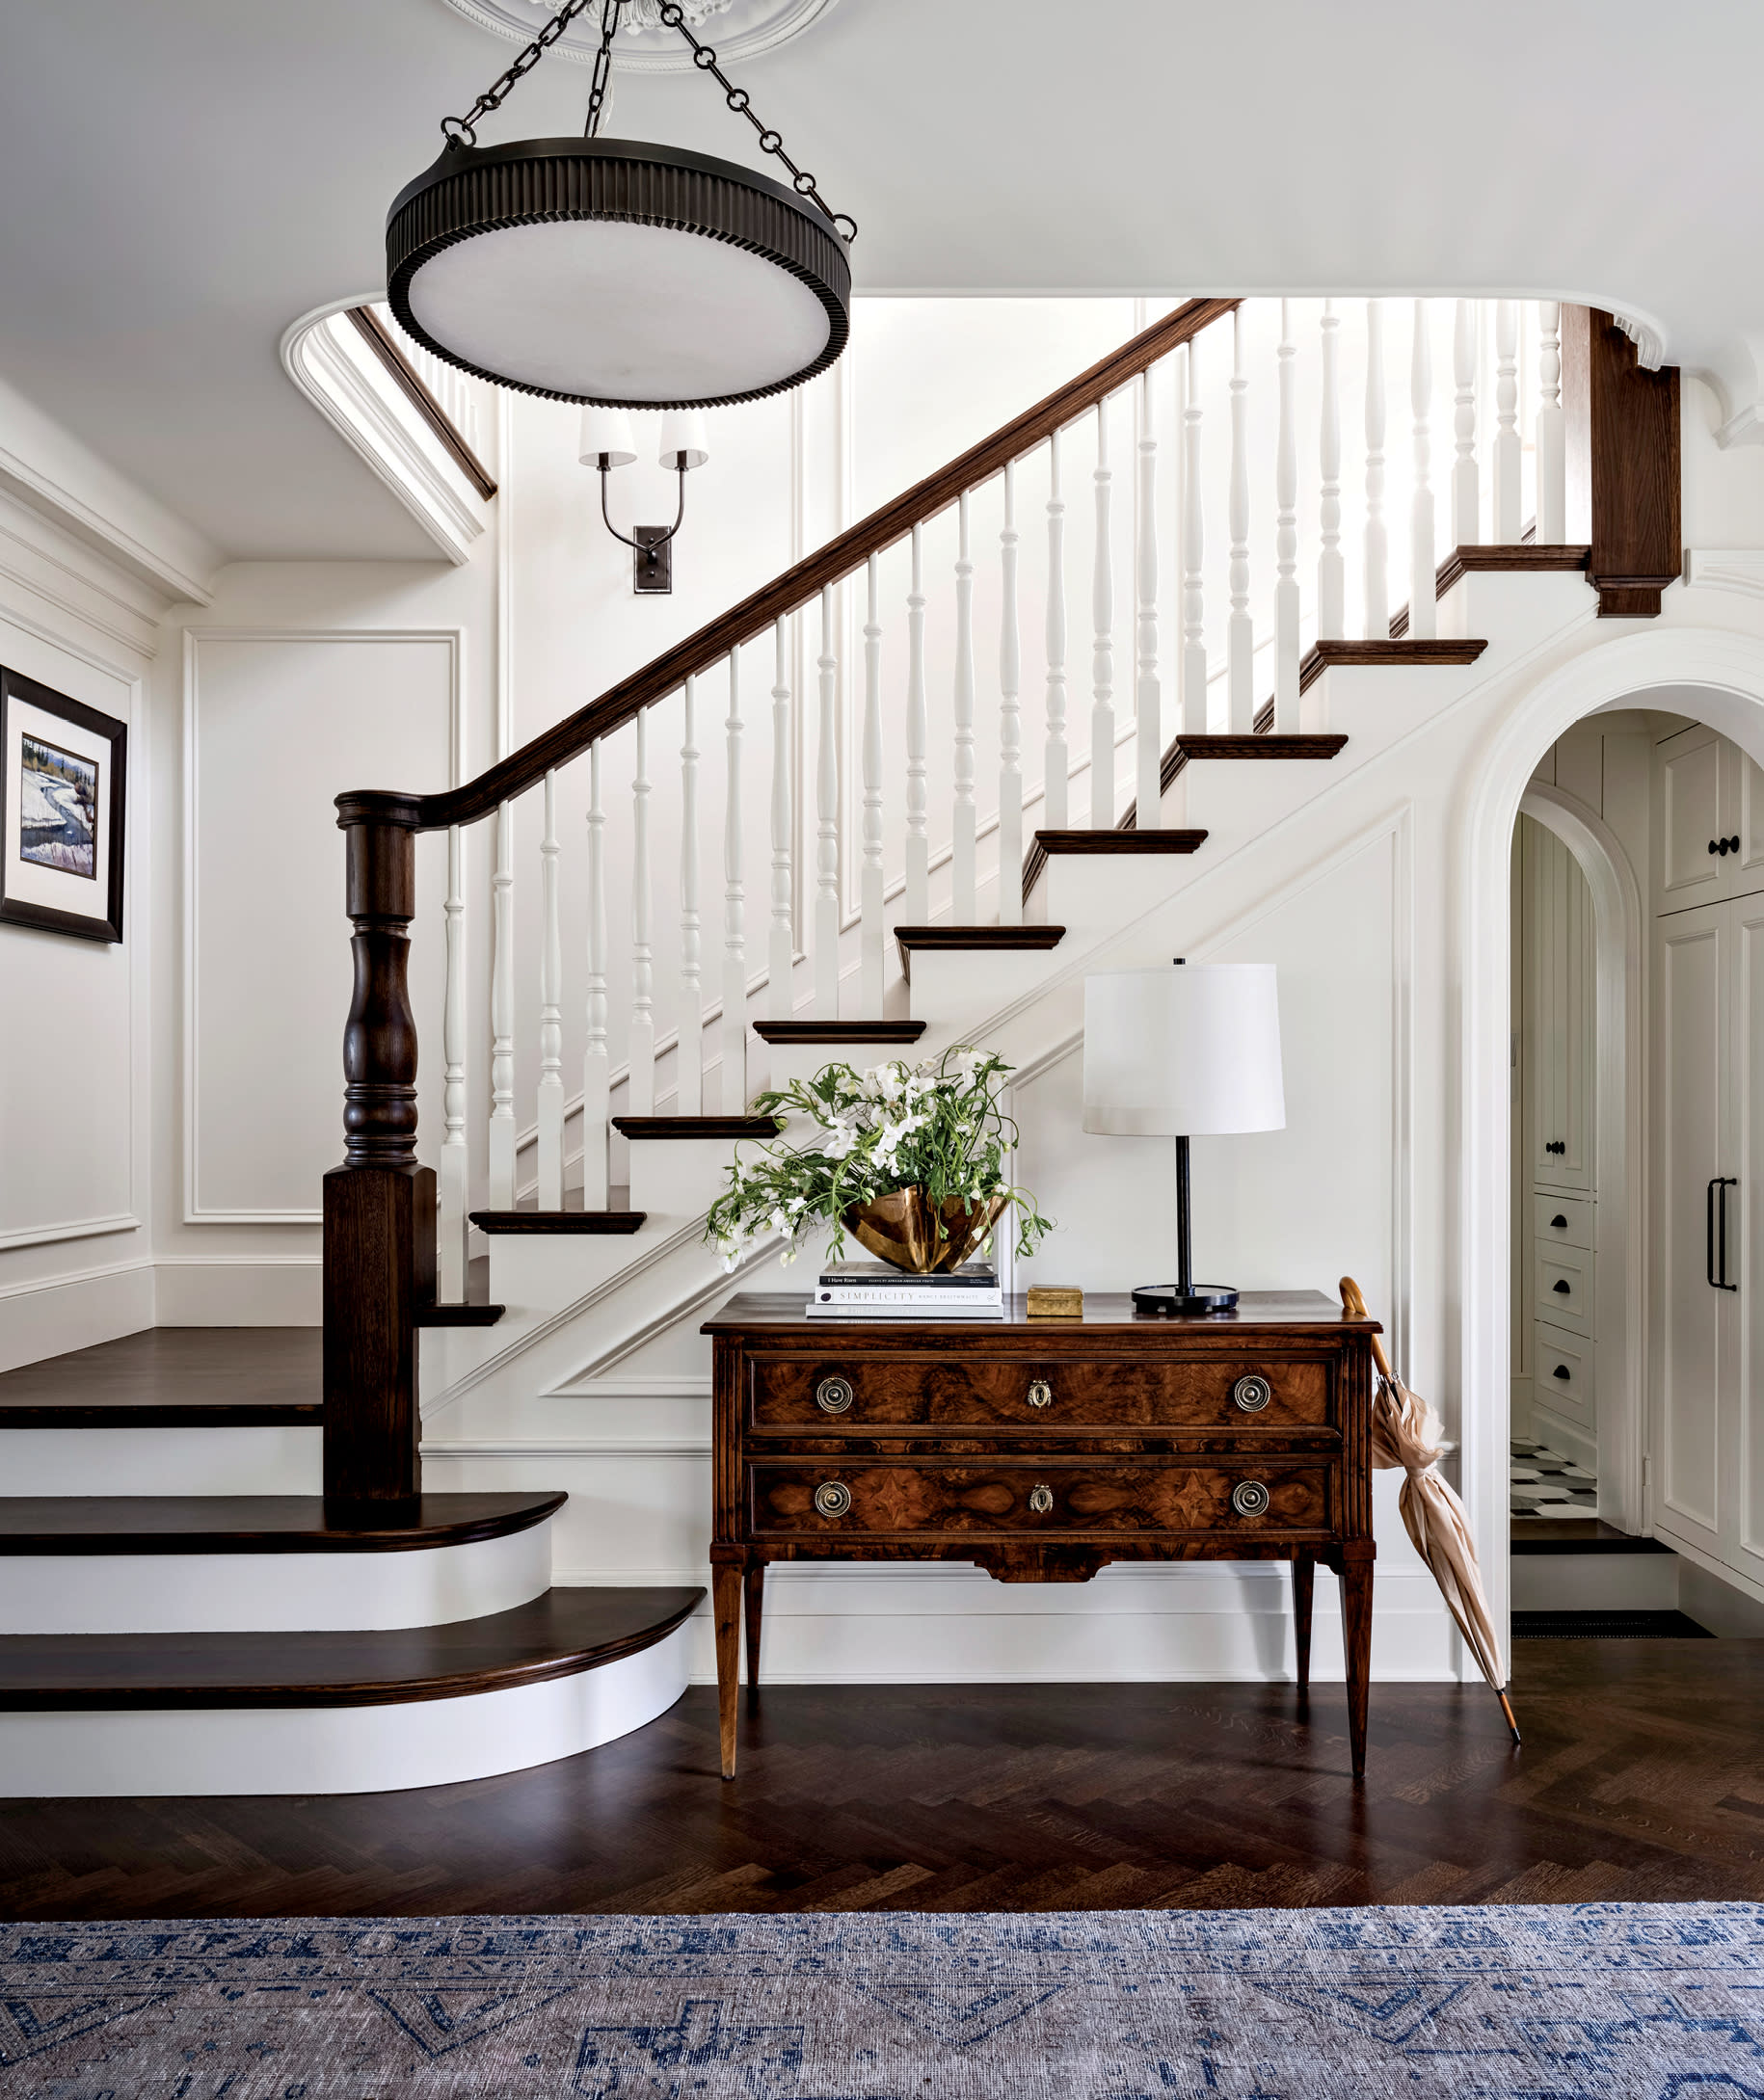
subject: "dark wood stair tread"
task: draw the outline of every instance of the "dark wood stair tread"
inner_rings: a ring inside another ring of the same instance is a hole
[[[152,1328],[0,1373],[0,1428],[270,1427],[321,1425],[322,1418],[322,1332],[315,1326],[285,1328]]]
[[[486,1327],[496,1324],[507,1311],[505,1305],[489,1302],[489,1257],[476,1257],[468,1263],[467,1296],[464,1301],[439,1301],[417,1308],[414,1324],[419,1328],[465,1327]]]
[[[928,1023],[922,1020],[792,1020],[754,1022],[754,1032],[763,1041],[771,1045],[909,1044],[919,1041]]]
[[[585,1210],[580,1187],[565,1190],[565,1209],[560,1211],[541,1210],[533,1201],[526,1201],[508,1210],[486,1209],[469,1212],[469,1223],[488,1236],[524,1235],[579,1236],[630,1236],[640,1231],[648,1213],[625,1208]],[[609,1190],[611,1196],[628,1195],[628,1189]]]
[[[774,1116],[622,1116],[611,1118],[613,1128],[628,1138],[636,1141],[662,1140],[770,1138],[782,1131],[782,1120]]]
[[[966,926],[943,923],[894,929],[904,975],[910,983],[912,951],[919,949],[930,951],[974,950],[1031,951],[1051,949],[1064,937],[1064,926],[1029,924]]]
[[[1209,835],[1204,829],[1139,829],[1136,827],[1094,830],[1036,830],[1032,842],[1045,855],[1189,855],[1196,852]]]
[[[0,1710],[15,1712],[364,1706],[450,1697],[509,1688],[579,1673],[653,1647],[684,1621],[704,1595],[703,1588],[554,1588],[513,1609],[439,1626],[377,1631],[19,1635],[0,1636]]]
[[[423,1550],[502,1537],[528,1529],[553,1514],[569,1499],[562,1492],[475,1492],[422,1495],[410,1506],[338,1508],[318,1496],[0,1497],[0,1556],[264,1553],[286,1554]]]
[[[1605,1555],[1668,1555],[1673,1549],[1656,1537],[1629,1534],[1598,1519],[1512,1518],[1510,1528],[1510,1553],[1519,1555],[1574,1554],[1586,1553]]]
[[[1486,640],[1330,640],[1318,642],[1306,653],[1300,663],[1299,687],[1301,694],[1331,667],[1466,666],[1474,663],[1487,648]]]
[[[1590,545],[1540,545],[1532,541],[1518,544],[1457,546],[1437,566],[1435,585],[1436,598],[1441,597],[1467,572],[1585,572],[1590,565]],[[1409,607],[1405,603],[1391,617],[1390,631],[1393,640],[1406,637],[1409,621]]]

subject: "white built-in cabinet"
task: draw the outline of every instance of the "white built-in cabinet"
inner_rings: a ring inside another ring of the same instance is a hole
[[[1764,776],[1737,748],[1703,729],[1685,731],[1659,746],[1656,774],[1654,1099],[1658,1414],[1652,1436],[1654,1528],[1662,1536],[1692,1547],[1755,1583],[1764,1584]],[[1741,841],[1711,856],[1708,839]]]

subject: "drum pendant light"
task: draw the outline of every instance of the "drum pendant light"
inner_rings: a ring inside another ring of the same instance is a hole
[[[597,136],[608,90],[613,37],[625,0],[601,0],[602,29],[584,136],[478,146],[475,127],[591,1],[570,0],[465,119],[445,119],[442,154],[394,199],[387,224],[388,301],[402,328],[441,359],[495,384],[552,398],[614,407],[688,409],[750,400],[796,386],[838,360],[848,337],[851,220],[829,211],[812,176],[798,168],[672,4],[660,18],[692,45],[695,66],[717,79],[729,107],[746,118],[793,178],[791,187],[705,154]]]

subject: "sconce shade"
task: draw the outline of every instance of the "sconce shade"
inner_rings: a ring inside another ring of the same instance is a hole
[[[1163,970],[1111,972],[1086,977],[1083,1064],[1083,1130],[1106,1134],[1179,1136],[1261,1131],[1285,1128],[1285,1118],[1275,965],[1186,965]]]
[[[704,417],[695,412],[678,411],[665,413],[660,418],[657,463],[666,470],[694,469],[706,464],[709,458]]]
[[[578,457],[583,465],[617,467],[633,463],[638,456],[629,417],[624,411],[589,405],[582,411]]]

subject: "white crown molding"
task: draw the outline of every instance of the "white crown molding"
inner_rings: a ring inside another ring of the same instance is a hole
[[[838,0],[682,0],[687,26],[713,46],[720,60],[738,63],[794,39],[834,8]],[[628,0],[622,34],[616,46],[615,72],[678,73],[694,69],[688,46],[660,23],[660,0]],[[502,40],[529,43],[556,11],[553,0],[445,0],[453,12]],[[559,58],[577,64],[592,64],[600,43],[599,9],[591,9],[552,47]]]
[[[398,499],[451,563],[463,567],[486,526],[487,507],[448,461],[405,422],[369,381],[334,321],[350,308],[384,299],[378,290],[331,302],[299,317],[285,331],[279,345],[282,365],[292,382]]]
[[[1615,325],[1635,344],[1638,363],[1644,370],[1658,371],[1664,362],[1666,351],[1666,334],[1662,325],[1648,316],[1633,315],[1613,311]]]

